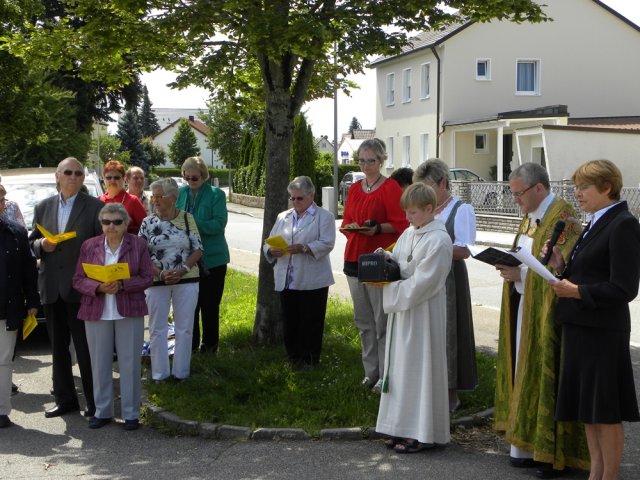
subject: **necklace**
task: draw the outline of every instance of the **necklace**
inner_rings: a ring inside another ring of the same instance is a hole
[[[427,232],[420,233],[420,237],[417,242],[416,241],[414,245],[415,236],[416,236],[414,231],[414,235],[412,241],[412,245],[410,253],[407,258],[407,262],[411,262],[413,259],[413,252],[420,242]]]
[[[382,177],[381,173],[376,180],[377,181],[373,182],[370,186],[369,184],[366,178],[365,176],[366,192],[369,193],[370,193],[373,187],[379,182]]]
[[[436,206],[436,208],[434,212],[436,214],[438,214],[443,211],[445,207],[449,204],[453,197],[453,196],[450,195],[447,199],[446,201],[445,201],[441,204]]]

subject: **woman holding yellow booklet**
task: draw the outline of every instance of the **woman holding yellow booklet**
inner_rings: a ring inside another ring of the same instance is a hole
[[[93,390],[96,407],[95,416],[89,420],[89,428],[100,428],[111,422],[114,415],[112,376],[112,367],[114,344],[118,353],[118,362],[120,377],[121,407],[125,431],[138,429],[141,388],[141,369],[140,354],[144,338],[144,316],[148,313],[144,290],[153,284],[152,266],[146,240],[126,232],[130,218],[125,207],[119,203],[107,203],[98,214],[104,234],[85,241],[82,245],[79,258],[73,279],[73,286],[82,296],[78,318],[85,321],[86,335],[90,353],[93,379]],[[127,264],[127,274],[108,278],[95,279],[107,271],[90,267],[114,267],[121,264]]]

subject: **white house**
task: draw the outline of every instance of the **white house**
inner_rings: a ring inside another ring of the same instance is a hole
[[[353,162],[353,155],[358,149],[360,145],[364,140],[375,137],[375,129],[354,129],[353,131],[343,134],[338,146],[338,162],[341,164],[347,164]]]
[[[333,154],[334,150],[333,142],[329,140],[327,135],[323,135],[316,139],[315,146],[319,153],[329,153]]]
[[[200,155],[207,165],[212,168],[224,168],[224,164],[221,161],[216,151],[209,148],[207,144],[207,137],[210,129],[202,122],[190,115],[187,120],[195,135],[197,140],[197,144],[200,150]],[[167,153],[169,150],[169,146],[178,130],[179,124],[181,119],[179,117],[154,136],[152,138],[154,143],[163,148]],[[165,167],[169,168],[174,166],[169,157],[161,167]]]
[[[553,180],[564,179],[579,164],[590,159],[605,157],[623,165],[630,163],[631,153],[640,151],[640,55],[640,27],[597,0],[546,0],[544,10],[554,20],[537,24],[502,21],[479,23],[464,21],[435,32],[422,33],[401,54],[373,61],[377,76],[376,121],[377,136],[386,142],[389,152],[388,170],[407,165],[414,167],[429,157],[439,156],[452,166],[469,168],[490,179],[493,168],[502,181],[512,168],[525,161],[536,161],[546,166]],[[625,184],[637,185],[640,180],[640,168],[635,167],[633,172],[624,170]],[[597,119],[606,117],[614,123],[599,126]],[[607,147],[593,150],[593,144]],[[615,122],[628,124],[623,129]]]

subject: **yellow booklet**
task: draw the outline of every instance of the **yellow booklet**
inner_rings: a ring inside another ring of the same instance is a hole
[[[23,326],[22,333],[23,339],[24,341],[35,328],[37,325],[37,321],[34,315],[28,315],[24,321]]]
[[[48,241],[54,244],[60,243],[60,242],[71,239],[76,237],[76,232],[74,231],[57,234],[53,234],[48,231],[42,226],[40,224],[36,223],[37,228]]]
[[[280,250],[285,250],[288,245],[286,241],[281,235],[279,235],[265,239],[265,243],[274,248]]]
[[[83,269],[87,277],[98,281],[102,283],[110,283],[118,280],[129,279],[130,275],[128,263],[118,263],[106,266],[100,265],[82,263]]]

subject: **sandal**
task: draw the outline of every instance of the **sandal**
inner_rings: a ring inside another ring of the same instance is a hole
[[[395,452],[400,454],[411,453],[415,453],[419,452],[423,450],[429,449],[435,446],[432,444],[421,443],[414,439],[406,439],[400,443],[396,444],[394,448]]]
[[[384,441],[384,445],[389,449],[393,449],[396,445],[402,443],[404,439],[397,437],[390,437]]]

